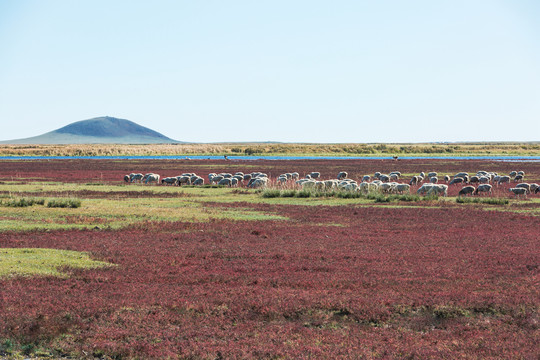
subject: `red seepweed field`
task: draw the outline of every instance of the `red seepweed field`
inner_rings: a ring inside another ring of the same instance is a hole
[[[254,192],[206,188],[208,201],[194,189],[176,188],[186,204],[200,201],[196,210],[176,204],[169,212],[203,211],[217,207],[233,217],[177,221],[144,218],[117,229],[99,226],[70,230],[5,230],[0,233],[0,268],[2,248],[39,248],[81,251],[117,266],[91,269],[64,269],[70,276],[0,276],[0,357],[153,358],[208,359],[233,358],[275,359],[284,358],[466,358],[473,359],[500,358],[537,359],[540,355],[540,281],[540,194],[530,194],[526,200],[514,199],[507,190],[510,185],[502,183],[493,196],[510,198],[509,205],[458,204],[450,199],[410,203],[378,203],[348,199],[341,201],[319,199],[315,206],[305,199],[264,199]],[[83,205],[113,197],[118,203],[145,200],[144,205],[175,200],[175,188],[161,193],[162,186],[146,186],[144,192],[134,191],[143,185],[124,184],[121,177],[130,172],[156,172],[165,177],[191,171],[205,177],[211,172],[263,171],[276,178],[282,172],[298,171],[300,175],[319,170],[322,178],[332,178],[343,169],[354,179],[376,172],[402,171],[404,179],[425,170],[449,174],[485,170],[507,174],[513,170],[524,170],[527,182],[540,182],[540,164],[532,162],[414,160],[392,161],[369,160],[257,161],[165,161],[53,160],[49,161],[1,161],[0,167],[1,194],[7,196],[38,183],[49,194],[62,194],[54,184],[49,191],[46,182],[98,185],[103,190],[71,192],[82,199]],[[32,206],[21,210],[0,206],[0,219],[53,222],[49,217],[38,218],[28,213],[44,211]],[[237,220],[233,214],[247,210],[254,213],[275,215],[281,218]],[[455,196],[461,187],[450,187],[449,196]],[[79,209],[66,210],[70,220]]]

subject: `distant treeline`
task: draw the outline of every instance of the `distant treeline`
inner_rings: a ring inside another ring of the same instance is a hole
[[[161,144],[139,145],[113,145],[107,144],[97,145],[93,144],[83,145],[0,145],[0,156],[119,156],[123,155],[138,156],[173,155],[248,155],[252,156],[263,155],[306,155],[375,156],[379,155],[398,156],[412,156],[431,155],[435,156],[454,155],[533,155],[540,156],[540,143],[482,143],[401,144],[294,144],[272,143],[239,143],[227,144]]]

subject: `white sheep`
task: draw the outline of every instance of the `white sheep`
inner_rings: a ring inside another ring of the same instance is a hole
[[[160,175],[152,173],[148,174],[147,173],[143,179],[145,184],[146,184],[154,182],[157,184],[158,184],[160,179]]]
[[[469,185],[464,187],[459,191],[458,196],[459,197],[467,195],[473,195],[476,190],[477,189],[473,186]]]
[[[480,192],[492,194],[492,185],[488,184],[482,184],[478,186],[474,193],[476,195],[478,195]]]
[[[509,191],[516,195],[518,197],[520,196],[518,195],[523,195],[525,198],[527,194],[527,189],[523,188],[509,188]]]

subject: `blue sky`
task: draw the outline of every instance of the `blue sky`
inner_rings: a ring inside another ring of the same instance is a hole
[[[243,141],[327,142],[523,141],[540,141],[540,2],[535,0],[509,1],[313,1],[136,1],[0,0],[0,140],[35,136],[79,120],[106,115],[129,119],[178,140],[200,142]]]

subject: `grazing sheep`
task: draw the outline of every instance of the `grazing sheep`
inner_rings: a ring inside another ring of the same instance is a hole
[[[142,183],[144,177],[143,174],[139,173],[135,173],[137,174],[130,174],[130,182],[138,182]]]
[[[525,175],[524,171],[518,171],[517,174],[518,177],[519,175],[524,176]]]
[[[454,178],[456,177],[460,177],[464,178],[469,176],[469,173],[465,172],[461,172],[459,173],[455,175],[454,174]]]
[[[145,176],[144,183],[146,184],[154,182],[157,184],[158,184],[160,179],[160,175],[151,173],[152,174],[146,174]]]
[[[211,183],[215,183],[216,184],[220,182],[220,181],[224,179],[225,178],[221,175],[217,175],[212,178]]]
[[[161,184],[165,184],[176,185],[178,180],[177,179],[176,177],[166,177],[161,180]]]
[[[246,181],[250,182],[248,181],[250,181],[252,177],[251,174],[246,174],[243,176],[243,180]]]
[[[123,178],[126,183],[129,183],[130,181],[130,175],[125,175],[124,178]]]
[[[467,186],[466,186],[461,189],[458,194],[458,197],[469,195],[472,195],[476,190],[474,186],[469,186],[471,185]]]
[[[325,180],[327,181],[323,181],[325,191],[326,190],[332,190],[336,188],[338,184],[338,181],[336,180]]]
[[[533,183],[531,184],[530,185],[530,192],[533,193],[531,192],[537,193],[537,190],[540,186],[540,185],[536,184],[537,183]]]
[[[213,182],[213,178],[217,176],[217,174],[215,173],[212,173],[208,174],[208,179],[211,184]]]
[[[509,183],[510,181],[510,176],[501,176],[498,181],[498,185],[500,185],[502,183]]]
[[[399,176],[396,174],[389,174],[390,181],[395,181],[399,180]]]
[[[389,176],[385,174],[380,174],[378,178],[380,181],[385,182],[385,183],[390,181],[391,180]]]
[[[436,196],[443,195],[441,196],[447,197],[448,195],[448,185],[442,184],[433,184],[426,194],[431,195],[438,195]]]
[[[239,182],[237,178],[233,177],[231,179],[230,177],[231,185],[232,186],[237,186]]]
[[[450,181],[449,185],[457,184],[461,183],[464,183],[465,181],[465,179],[461,177],[456,177]]]
[[[366,182],[362,182],[359,186],[359,190],[362,192],[368,194],[366,193],[374,192],[378,190],[378,184],[373,182],[373,183]]]
[[[383,193],[388,193],[393,192],[393,190],[395,187],[396,186],[395,183],[384,183],[379,186],[379,190]]]
[[[413,176],[409,183],[409,185],[415,185],[421,182],[422,181],[420,176]]]
[[[269,180],[268,177],[263,176],[259,176],[257,177],[252,177],[252,178],[247,185],[247,187],[254,188],[262,187],[266,186]]]
[[[513,177],[517,176],[517,171],[513,171],[509,173],[509,176],[513,178]]]
[[[492,194],[492,185],[488,184],[480,184],[477,188],[474,193],[474,195],[478,195],[480,192]]]
[[[419,175],[420,177],[425,178],[425,173],[423,172],[422,171]]]
[[[354,192],[359,190],[358,188],[358,184],[354,183],[350,183],[346,185],[342,188],[346,191]]]
[[[348,173],[344,171],[342,171],[338,173],[337,178],[339,180],[343,179],[348,177]]]
[[[310,178],[316,179],[320,178],[320,172],[311,172],[309,175],[312,177]]]
[[[428,178],[437,177],[438,173],[436,172],[429,172],[428,174]]]
[[[217,184],[217,185],[222,186],[232,186],[232,179],[230,178],[222,178]]]
[[[402,175],[400,171],[391,171],[393,172],[389,173],[390,176],[395,174],[396,175],[399,177],[401,177],[401,175]]]
[[[244,181],[244,175],[236,174],[232,177],[238,179],[239,183],[241,181]]]
[[[406,192],[406,193],[410,193],[410,185],[406,184],[398,184],[395,188],[396,192],[402,194]]]
[[[490,177],[488,176],[483,176],[479,177],[479,183],[484,184],[488,184],[490,181]]]
[[[525,198],[527,194],[527,189],[523,188],[509,188],[509,191],[516,195],[518,197],[520,196],[518,195],[523,195]]]
[[[204,185],[204,179],[205,178],[199,177],[191,184],[194,185]]]
[[[362,178],[362,182],[369,182],[371,180],[371,176],[369,175],[364,175]]]
[[[315,180],[307,179],[307,181],[305,181],[301,184],[303,189],[310,189],[315,187],[317,183],[317,181]]]
[[[444,178],[444,180],[447,184],[450,180],[450,176],[449,175],[445,175]]]
[[[184,185],[190,185],[191,183],[191,176],[181,175],[176,177],[177,181],[177,185],[179,186]]]
[[[518,174],[513,180],[514,182],[518,182],[523,180],[524,179],[524,175],[522,175]]]
[[[438,178],[435,176],[434,176],[430,178],[430,182],[434,184],[438,183]]]
[[[259,178],[252,179],[252,180],[248,186],[248,187],[255,188],[259,188],[264,187],[266,186],[268,182],[268,178],[266,177],[257,177]]]
[[[423,195],[429,192],[432,187],[436,185],[429,183],[425,183],[427,184],[423,184],[417,191],[418,196],[419,195]]]
[[[437,184],[425,183],[427,184],[423,184],[417,191],[417,194],[422,195],[441,195],[446,197],[447,196],[448,186],[444,184]]]
[[[380,172],[376,172],[374,175],[374,177],[378,179],[381,174]]]
[[[478,183],[480,181],[478,176],[472,176],[469,181],[469,183]]]
[[[525,188],[529,193],[531,192],[530,185],[531,184],[525,183],[520,183],[515,186],[515,188]]]
[[[298,172],[295,172],[291,173],[292,178],[297,180],[298,178],[299,180],[299,174]]]

